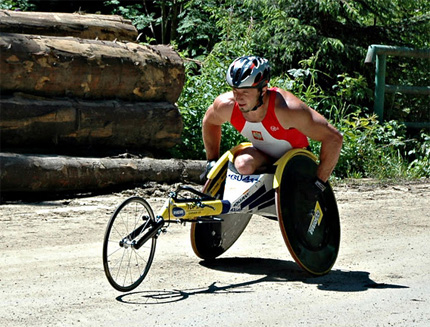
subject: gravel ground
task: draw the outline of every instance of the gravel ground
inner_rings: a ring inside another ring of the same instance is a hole
[[[336,264],[328,275],[315,278],[306,274],[294,263],[285,245],[277,222],[255,215],[242,236],[225,254],[209,265],[193,255],[189,237],[189,226],[174,225],[159,238],[154,262],[146,279],[134,292],[120,294],[109,285],[102,267],[102,244],[107,221],[117,205],[133,193],[143,194],[156,210],[161,206],[167,193],[173,186],[153,185],[149,188],[130,190],[113,194],[32,202],[13,202],[0,204],[0,318],[2,326],[108,326],[121,325],[184,326],[372,326],[430,326],[429,284],[430,260],[429,245],[430,211],[430,183],[426,181],[394,185],[361,182],[342,184],[335,187],[342,225],[341,247]]]

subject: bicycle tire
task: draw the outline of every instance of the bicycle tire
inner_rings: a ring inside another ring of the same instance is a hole
[[[328,273],[334,264],[338,255],[340,240],[340,220],[336,200],[330,184],[328,184],[326,189],[318,198],[321,216],[320,220],[316,220],[315,215],[309,215],[309,208],[316,208],[315,201],[309,201],[306,197],[304,189],[315,180],[317,167],[316,159],[312,153],[306,150],[298,150],[292,152],[283,169],[281,179],[276,192],[276,203],[280,228],[285,242],[291,255],[299,266],[311,274],[316,276]]]
[[[117,290],[123,292],[127,292],[132,290],[139,286],[146,276],[151,266],[154,257],[156,245],[157,235],[151,238],[142,246],[137,250],[131,245],[133,241],[137,241],[144,233],[151,224],[155,223],[155,217],[152,209],[145,199],[138,197],[131,197],[122,202],[115,211],[110,219],[105,233],[103,247],[103,265],[105,274],[110,284]],[[141,222],[145,226],[132,241],[126,237],[141,226]]]

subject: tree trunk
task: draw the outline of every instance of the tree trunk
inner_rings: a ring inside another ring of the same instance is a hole
[[[0,33],[0,87],[3,94],[19,91],[25,93],[46,96],[66,96],[90,99],[119,99],[156,102],[165,101],[172,103],[176,102],[182,90],[185,78],[183,61],[176,52],[166,45],[148,46],[129,43],[80,39],[68,37],[54,37],[19,34]]]
[[[149,158],[137,159],[93,158],[50,156],[34,155],[30,156],[8,153],[0,153],[0,189],[3,196],[20,193],[60,193],[64,192],[73,193],[96,191],[117,187],[128,187],[150,181],[169,183],[188,181],[200,183],[199,176],[204,169],[205,161],[186,161],[174,159],[158,160]]]
[[[0,10],[0,32],[59,36],[71,36],[86,39],[95,39],[111,41],[116,39],[119,41],[135,41],[138,35],[137,29],[132,25],[131,21],[125,19],[120,16],[108,15],[57,13],[45,12],[18,12],[6,10]]]
[[[165,102],[137,102],[133,103],[116,100],[102,100],[92,101],[64,99],[28,98],[16,96],[0,98],[1,113],[0,130],[1,147],[16,150],[23,148],[32,148],[57,150],[57,153],[77,152],[85,149],[102,153],[107,150],[112,150],[124,152],[128,150],[147,151],[170,148],[181,142],[182,121],[179,111],[175,105]]]

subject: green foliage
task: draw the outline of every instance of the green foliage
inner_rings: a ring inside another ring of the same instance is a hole
[[[163,0],[135,2],[129,3],[127,1],[113,0],[107,0],[104,4],[113,8],[112,13],[117,14],[132,20],[133,24],[141,34],[141,40],[147,43],[152,43],[175,44],[185,55],[195,58],[199,56],[208,54],[208,49],[212,49],[218,39],[218,35],[215,23],[211,18],[211,14],[217,6],[217,0]]]
[[[219,33],[214,21],[212,13],[217,9],[217,1],[213,0],[195,0],[184,3],[183,10],[178,17],[179,21],[177,32],[178,33],[177,38],[175,41],[181,51],[194,58],[197,58],[204,55],[207,55],[219,40]]]
[[[430,177],[430,135],[423,133],[420,134],[420,139],[414,141],[414,147],[407,154],[416,158],[410,163],[408,167],[408,171],[415,177]]]
[[[407,164],[403,160],[401,155],[404,150],[405,145],[404,138],[404,126],[399,125],[395,122],[386,122],[383,126],[379,125],[375,116],[363,116],[358,112],[343,120],[343,125],[339,129],[344,135],[344,145],[341,152],[341,157],[338,164],[337,170],[339,173],[339,177],[369,177],[381,179],[392,177],[406,177]]]
[[[0,2],[0,9],[9,10],[19,10],[24,11],[33,10],[35,7],[34,3],[33,5],[30,0],[3,0],[1,1]]]
[[[406,139],[405,126],[394,121],[385,122],[382,126],[376,122],[375,117],[359,118],[355,115],[355,121],[346,120],[347,125],[343,128],[345,140],[337,170],[347,172],[341,177],[370,177],[379,179],[398,178],[410,178],[429,177],[429,157],[430,149],[429,136],[425,134],[421,134],[421,139]],[[409,163],[405,158],[409,158],[412,154],[416,155],[416,159]]]
[[[146,28],[150,28],[156,20],[154,12],[144,14],[145,10],[144,5],[141,3],[126,4],[122,5],[120,0],[109,0],[104,2],[105,6],[113,6],[112,14],[119,15],[127,19],[131,19],[133,24],[138,31]],[[152,41],[156,41],[152,33],[152,37],[146,34],[144,38],[147,43],[151,43]]]

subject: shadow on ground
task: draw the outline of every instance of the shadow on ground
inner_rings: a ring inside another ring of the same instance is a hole
[[[233,257],[199,262],[203,266],[215,270],[240,274],[256,275],[263,276],[254,280],[221,286],[217,286],[215,282],[206,287],[202,288],[179,290],[145,291],[128,293],[117,297],[118,301],[129,304],[154,304],[169,303],[184,300],[194,295],[203,294],[241,293],[252,292],[251,286],[266,282],[300,282],[307,284],[316,285],[318,289],[325,291],[348,292],[361,292],[369,289],[408,288],[407,286],[382,283],[378,283],[370,279],[370,272],[359,271],[333,270],[329,273],[323,276],[312,276],[303,271],[293,262],[273,259],[255,258],[243,258]]]

